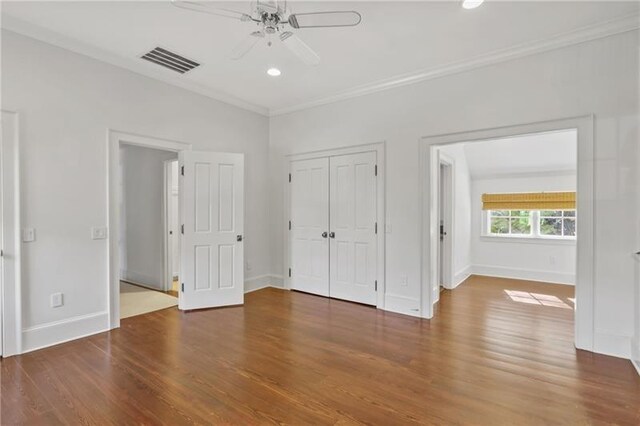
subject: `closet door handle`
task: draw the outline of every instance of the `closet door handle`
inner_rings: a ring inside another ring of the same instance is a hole
[[[325,238],[327,238],[327,234],[328,235],[326,231],[322,233],[322,237]]]
[[[330,232],[329,235],[329,237],[333,239],[334,237],[335,239],[335,232]]]

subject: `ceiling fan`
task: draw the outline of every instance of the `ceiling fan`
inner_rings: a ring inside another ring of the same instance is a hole
[[[172,4],[176,7],[256,24],[258,29],[252,32],[231,51],[230,55],[232,59],[238,60],[246,54],[262,39],[267,39],[267,45],[272,46],[272,37],[276,37],[294,54],[303,62],[308,65],[318,65],[320,61],[318,54],[293,33],[290,29],[345,27],[357,26],[361,21],[361,15],[355,11],[333,11],[302,13],[291,13],[287,7],[286,0],[258,0],[251,3],[251,11],[247,13],[216,7],[212,2],[184,0],[171,0]]]

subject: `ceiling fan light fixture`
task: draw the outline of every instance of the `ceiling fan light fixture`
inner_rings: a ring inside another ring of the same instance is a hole
[[[462,5],[463,8],[466,9],[474,9],[478,7],[482,4],[483,4],[484,0],[463,0]]]
[[[281,71],[278,68],[272,67],[268,69],[267,72],[268,75],[273,77],[277,77],[281,75]]]

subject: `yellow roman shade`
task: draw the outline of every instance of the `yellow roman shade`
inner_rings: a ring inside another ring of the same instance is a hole
[[[576,192],[537,192],[535,193],[518,193],[482,194],[483,210],[549,210],[576,209]]]

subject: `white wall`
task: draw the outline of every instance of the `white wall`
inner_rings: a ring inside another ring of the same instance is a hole
[[[23,324],[25,328],[23,346],[25,350],[94,332],[107,328],[107,262],[108,248],[106,240],[90,240],[90,228],[107,224],[107,129],[192,143],[194,149],[245,153],[245,255],[250,267],[245,276],[249,278],[268,274],[270,246],[268,213],[267,158],[269,123],[267,118],[29,38],[2,30],[2,107],[21,112],[22,212],[23,227],[36,227],[36,242],[23,244]],[[48,304],[52,292],[64,292],[64,306],[53,309]]]
[[[121,261],[121,278],[136,283],[160,290],[164,290],[164,232],[164,173],[166,160],[177,159],[177,153],[128,145],[122,145],[121,149],[122,187],[123,200],[122,209],[120,263]]]
[[[412,315],[419,308],[420,286],[421,195],[419,191],[419,139],[425,136],[528,123],[595,113],[595,242],[595,351],[628,357],[633,326],[633,261],[630,254],[636,246],[636,236],[637,208],[638,155],[638,30],[399,88],[271,118],[270,145],[273,253],[271,270],[282,274],[284,223],[283,197],[286,173],[285,154],[375,142],[386,140],[387,219],[392,225],[392,233],[387,235],[386,258],[386,298],[402,299],[405,304],[396,310]],[[401,285],[400,278],[405,274],[410,279],[407,286]]]
[[[554,191],[576,191],[576,174],[565,174],[555,175],[547,173],[542,175],[512,176],[497,178],[472,180],[471,189],[471,247],[472,271],[476,274],[570,284],[575,284],[576,258],[576,246],[575,241],[509,239],[497,237],[482,237],[482,222],[483,218],[481,197],[483,193],[527,192]]]
[[[453,265],[452,288],[457,286],[469,276],[471,264],[471,237],[472,233],[471,226],[472,215],[471,204],[471,180],[464,145],[460,144],[452,144],[438,149],[454,160],[453,185],[453,213],[454,217],[453,224],[453,245],[454,249],[453,258]]]

